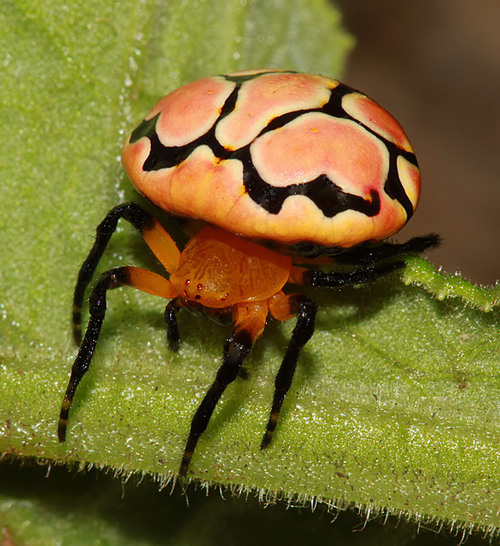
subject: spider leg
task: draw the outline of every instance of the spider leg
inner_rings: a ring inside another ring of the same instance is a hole
[[[148,212],[136,203],[126,203],[114,207],[97,227],[95,242],[89,254],[80,269],[74,293],[73,306],[73,337],[78,346],[81,342],[81,313],[85,291],[90,282],[105,249],[112,235],[115,232],[119,218],[123,218],[133,225],[141,234],[147,244],[168,271],[175,270],[179,261],[180,253],[172,238],[155,218]]]
[[[325,272],[317,270],[312,270],[300,267],[293,266],[290,276],[289,283],[296,283],[318,287],[334,288],[348,285],[357,284],[373,281],[379,278],[405,266],[407,262],[401,261],[392,262],[372,265],[360,268],[347,272]]]
[[[182,308],[182,304],[180,298],[174,298],[166,305],[164,316],[167,327],[167,338],[168,344],[171,350],[175,352],[179,350],[180,341],[180,337],[176,315],[177,312]]]
[[[100,333],[106,310],[106,291],[127,285],[156,296],[167,298],[175,298],[177,295],[169,280],[153,272],[133,267],[119,267],[103,273],[93,290],[89,300],[90,317],[86,332],[73,366],[69,382],[62,404],[58,426],[58,437],[60,442],[64,442],[66,437],[66,431],[69,412],[73,397],[77,387],[82,378],[87,371],[91,362]]]
[[[430,234],[425,236],[415,237],[402,244],[390,243],[382,243],[378,245],[356,247],[336,256],[335,262],[343,264],[358,264],[362,266],[349,272],[330,272],[326,273],[318,270],[310,270],[300,267],[293,267],[290,277],[289,282],[310,285],[314,287],[325,287],[332,288],[352,284],[358,284],[375,280],[405,266],[404,257],[409,254],[417,254],[439,245],[441,239],[435,234]]]
[[[297,322],[292,334],[289,344],[275,380],[275,390],[269,420],[259,448],[265,449],[271,442],[279,417],[283,402],[292,382],[300,352],[314,332],[315,318],[318,306],[314,301],[300,294],[285,295],[281,293],[274,297],[274,301],[270,302],[270,312],[279,320],[286,320],[297,313]]]
[[[192,420],[189,435],[181,462],[179,472],[180,477],[186,476],[189,465],[200,436],[206,429],[217,403],[228,385],[235,380],[238,375],[244,360],[250,351],[255,340],[261,335],[265,325],[268,312],[267,305],[261,303],[239,304],[235,305],[237,317],[235,327],[231,335],[226,341],[224,347],[222,364],[218,370],[215,379],[198,408]]]
[[[326,247],[309,243],[299,243],[290,247],[296,249],[299,259],[293,260],[297,263],[301,262],[306,263],[310,260],[332,259],[336,263],[342,263],[354,265],[367,265],[384,259],[407,254],[417,254],[429,249],[439,246],[441,239],[439,235],[433,233],[422,236],[418,236],[411,239],[404,243],[375,242],[370,242],[362,243],[350,248],[332,247]]]
[[[335,256],[335,262],[344,264],[363,265],[369,265],[389,258],[400,257],[410,254],[419,254],[429,249],[439,246],[441,240],[438,234],[428,234],[423,236],[414,237],[403,243],[393,243],[385,242],[373,245],[359,245],[342,253]]]

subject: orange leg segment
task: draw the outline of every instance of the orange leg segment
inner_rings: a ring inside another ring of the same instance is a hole
[[[119,286],[127,285],[149,294],[167,299],[171,299],[178,296],[177,292],[169,280],[162,276],[151,271],[140,268],[129,266],[130,267],[119,268],[123,277],[118,282],[122,283],[115,286],[110,286],[110,288],[115,288]]]
[[[179,264],[180,254],[181,254],[172,238],[159,222],[153,217],[151,217],[153,220],[152,224],[143,229],[141,233],[146,243],[158,259],[168,272],[172,272],[176,270]]]
[[[268,304],[264,301],[260,301],[258,302],[250,302],[235,304],[233,308],[233,319],[235,327],[235,332],[242,330],[247,332],[250,336],[252,340],[252,343],[261,336],[264,330],[268,314]]]
[[[300,306],[297,303],[297,294],[286,295],[281,291],[268,300],[269,310],[274,318],[282,322],[286,321],[296,316]]]

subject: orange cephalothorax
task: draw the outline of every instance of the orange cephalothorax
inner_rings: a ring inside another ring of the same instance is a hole
[[[292,266],[291,258],[271,251],[261,246],[218,229],[206,226],[190,240],[181,254],[177,269],[170,274],[170,280],[182,300],[194,301],[206,307],[215,308],[228,307],[240,302],[266,300],[279,291],[287,282]]]

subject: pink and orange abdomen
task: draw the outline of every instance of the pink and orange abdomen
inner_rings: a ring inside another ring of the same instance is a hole
[[[351,247],[362,242],[381,240],[397,232],[409,220],[417,205],[420,192],[420,176],[417,161],[404,131],[395,119],[371,99],[337,81],[322,76],[275,71],[253,71],[202,79],[180,88],[163,99],[130,136],[123,149],[123,162],[132,182],[137,189],[159,207],[174,214],[197,218],[245,237],[271,240],[284,245],[305,242],[323,246]]]

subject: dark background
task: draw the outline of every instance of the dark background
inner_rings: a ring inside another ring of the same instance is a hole
[[[491,284],[500,277],[500,175],[500,2],[496,0],[435,0],[431,2],[402,2],[398,0],[375,2],[368,0],[337,0],[337,4],[344,13],[344,24],[358,41],[350,57],[343,80],[350,85],[363,91],[391,112],[403,125],[417,154],[423,176],[423,189],[419,210],[398,237],[399,240],[433,231],[441,234],[444,240],[442,247],[428,254],[429,258],[449,273],[459,272],[476,283]]]

